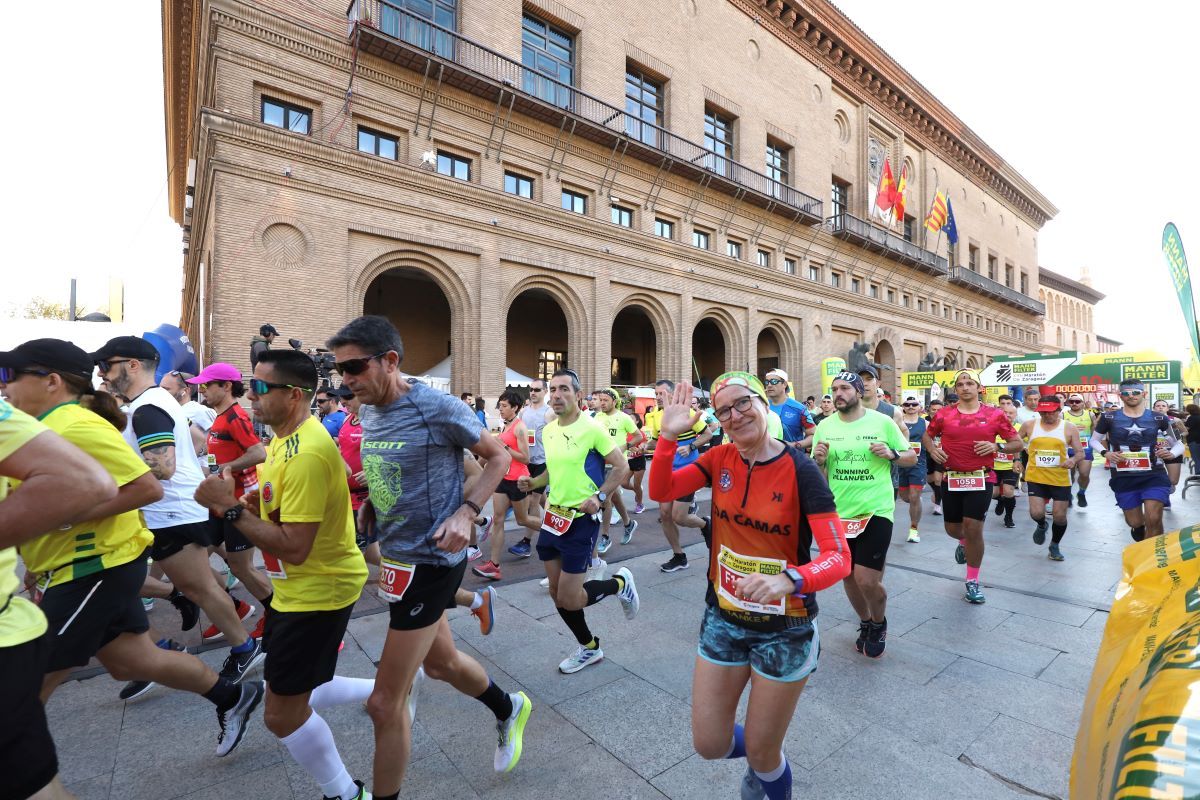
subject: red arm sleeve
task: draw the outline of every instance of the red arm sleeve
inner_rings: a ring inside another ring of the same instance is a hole
[[[819,551],[808,564],[793,567],[804,578],[800,592],[813,592],[832,587],[851,574],[851,558],[844,532],[844,525],[839,517],[833,513],[821,513],[807,516],[807,518]]]
[[[698,466],[712,450],[707,451],[701,459],[676,471],[673,466],[677,443],[664,437],[659,437],[650,468],[649,483],[649,496],[657,502],[669,502],[702,488],[708,484],[708,478],[704,471]]]

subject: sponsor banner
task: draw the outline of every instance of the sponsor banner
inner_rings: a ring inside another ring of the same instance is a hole
[[[1120,364],[1121,380],[1135,379],[1147,382],[1158,381],[1167,381],[1171,379],[1172,372],[1169,362],[1164,361],[1159,362]]]
[[[920,392],[936,385],[951,386],[957,371],[918,371],[901,373],[901,387],[902,391]]]
[[[980,372],[981,383],[986,386],[1040,386],[1052,383],[1056,375],[1075,363],[1075,354],[1065,356],[1046,356],[1028,360],[1006,359],[997,360]]]
[[[1076,363],[1083,364],[1109,364],[1122,363],[1149,362],[1166,360],[1166,356],[1162,352],[1151,350],[1142,351],[1103,353],[1095,353],[1083,354]]]
[[[1116,385],[1127,376],[1136,377],[1146,382],[1174,383],[1180,380],[1181,361],[1158,361],[1141,363],[1075,364],[1064,369],[1045,384],[1073,384]],[[1164,377],[1143,377],[1141,376],[1160,376]]]
[[[1179,232],[1174,223],[1167,223],[1163,230],[1162,247],[1173,286],[1176,291],[1190,339],[1193,355],[1200,354],[1200,322],[1197,318],[1196,314],[1190,273]]]
[[[824,358],[821,363],[821,389],[822,395],[831,393],[831,385],[833,377],[845,369],[846,365],[845,359],[837,357]]]
[[[1123,551],[1122,575],[1093,670],[1075,742],[1070,779],[1070,797],[1074,800],[1102,800],[1200,797],[1200,672],[1200,526],[1193,526],[1130,545]]]
[[[1179,384],[1150,384],[1148,388],[1149,390],[1151,404],[1159,400],[1165,400],[1171,407],[1182,408],[1181,401],[1181,393]]]

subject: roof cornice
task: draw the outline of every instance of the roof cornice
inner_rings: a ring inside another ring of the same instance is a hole
[[[181,225],[184,220],[185,186],[187,177],[188,141],[193,120],[192,89],[194,85],[196,21],[202,0],[162,0],[161,8],[162,14],[164,107],[169,214]]]
[[[1043,287],[1059,291],[1094,305],[1104,298],[1104,294],[1080,282],[1050,270],[1040,265],[1038,271],[1039,284]]]
[[[887,117],[910,138],[935,152],[977,183],[991,190],[1040,229],[1059,210],[1043,195],[835,6],[824,0],[728,0],[828,74],[837,86]]]

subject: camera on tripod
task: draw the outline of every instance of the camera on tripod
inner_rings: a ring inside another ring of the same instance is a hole
[[[293,349],[304,352],[309,356],[317,370],[319,378],[318,390],[326,390],[332,387],[332,375],[336,362],[335,356],[325,348],[311,348],[304,350],[302,339],[291,338],[287,341]]]

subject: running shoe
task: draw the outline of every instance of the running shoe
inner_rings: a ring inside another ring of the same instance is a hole
[[[544,577],[539,582],[539,586],[545,588],[549,588],[549,577]]]
[[[426,678],[423,667],[419,666],[412,683],[406,704],[406,709],[409,717],[410,729],[415,720],[415,716],[420,687]]]
[[[1035,544],[1040,546],[1044,544],[1046,539],[1046,532],[1048,528],[1048,524],[1045,519],[1037,522],[1033,535],[1033,541]]]
[[[225,590],[228,592],[237,587],[241,582],[231,571],[227,571],[224,573],[225,577]]]
[[[352,795],[348,796],[340,796],[333,798],[323,797],[323,800],[372,800],[372,796],[370,792],[366,790],[362,781],[355,779],[354,783],[357,788],[356,792]]]
[[[252,648],[242,653],[235,653],[231,650],[224,663],[219,675],[235,683],[240,683],[248,673],[265,659],[265,653],[259,640],[252,639],[253,644]]]
[[[604,580],[606,576],[606,572],[608,565],[606,561],[602,559],[597,559],[596,562],[591,564],[588,568],[585,577],[585,581],[598,580]]]
[[[740,786],[740,800],[766,800],[767,796],[762,786],[761,782],[751,767],[747,765],[745,774],[743,776]]]
[[[942,516],[943,514],[941,505],[937,503],[932,503],[932,515],[938,516]]]
[[[633,507],[632,513],[636,514],[640,514],[644,513],[645,509],[643,503],[638,503]]]
[[[522,691],[509,695],[512,702],[513,710],[507,720],[497,721],[498,742],[494,758],[494,771],[501,773],[510,772],[520,760],[523,750],[523,739],[524,729],[532,710],[532,703],[526,694]]]
[[[855,643],[855,647],[858,653],[864,653],[865,645],[869,631],[870,621],[868,620],[861,620],[857,637]]]
[[[478,547],[472,546],[468,546],[467,551],[467,561],[472,562],[479,560],[483,555],[482,550]]]
[[[961,543],[956,546],[954,556],[956,564],[966,564],[966,556],[964,547]]]
[[[605,554],[612,547],[612,538],[607,534],[602,534],[597,544],[596,552],[601,555]]]
[[[865,655],[872,658],[878,658],[882,656],[885,648],[887,628],[886,618],[882,623],[875,624],[872,620],[868,625],[867,638],[865,643],[864,652]]]
[[[512,546],[508,548],[508,552],[513,555],[524,558],[529,558],[532,553],[531,540],[523,538]]]
[[[234,597],[236,609],[239,619],[243,621],[253,613],[256,607],[252,605]],[[224,637],[224,633],[214,624],[206,627],[202,633],[202,641],[205,642],[215,641]]]
[[[624,580],[624,586],[618,595],[626,619],[631,620],[636,617],[640,608],[640,601],[633,574],[627,567],[621,567],[615,574]]]
[[[477,618],[479,623],[481,634],[485,636],[489,635],[492,631],[495,619],[494,612],[494,602],[496,595],[495,591],[491,586],[487,586],[480,593],[482,602],[479,608],[471,609],[470,613]]]
[[[145,611],[148,613],[152,611],[155,605],[155,601],[154,598],[142,598],[142,603]]]
[[[227,756],[240,742],[244,736],[249,718],[264,696],[265,690],[263,681],[251,681],[242,685],[239,699],[232,709],[217,712],[220,729],[216,754],[220,757]]]
[[[621,542],[622,545],[626,545],[630,543],[633,537],[633,535],[639,524],[637,520],[630,520],[629,524],[625,526]]]
[[[1088,506],[1088,503],[1085,491],[1079,491],[1076,495],[1078,501],[1079,507],[1084,508]]]
[[[673,554],[670,560],[660,565],[660,571],[664,573],[671,573],[687,569],[689,565],[686,554],[682,553]]]
[[[1004,506],[999,500],[1003,498],[998,498],[994,511],[994,515],[1001,516],[1004,512]]]
[[[616,509],[615,504],[610,508],[610,512],[609,521],[610,525],[620,524],[620,512]]]
[[[699,506],[697,501],[693,500],[690,504],[688,510],[689,515],[696,515],[698,511]]]
[[[1023,491],[1019,488],[1018,488],[1014,490],[1014,497],[1020,497],[1024,495]]]
[[[266,615],[265,614],[261,617],[260,617],[254,628],[250,633],[250,636],[261,641],[264,633]]]
[[[135,680],[127,683],[119,693],[119,699],[126,701],[136,699],[144,695],[157,684],[152,681],[141,681]],[[188,652],[186,647],[172,639],[161,640],[155,645],[162,649],[173,650],[179,652]]]
[[[501,571],[499,566],[490,560],[481,565],[472,567],[472,572],[479,576],[490,580],[497,581],[502,579]]]
[[[1051,543],[1049,547],[1048,556],[1049,559],[1055,561],[1063,561],[1066,559],[1061,552],[1059,545],[1055,543]]]
[[[1003,524],[1005,528],[1015,528],[1016,524],[1014,520],[1010,516],[1006,516]]]
[[[986,601],[978,581],[965,581],[966,590],[964,599],[968,602],[974,604],[982,604]]]
[[[918,529],[914,528],[910,528],[907,539],[907,543],[921,543],[920,535]]]
[[[479,526],[480,530],[477,540],[478,544],[483,544],[488,538],[491,532],[492,518],[486,516],[482,516],[483,524]]]
[[[574,652],[560,663],[558,669],[565,674],[571,674],[579,671],[602,660],[604,656],[603,651],[598,647],[591,649],[580,645]]]
[[[168,601],[174,606],[181,616],[181,631],[189,631],[195,627],[199,620],[200,612],[199,606],[178,590],[174,590],[168,598]]]

